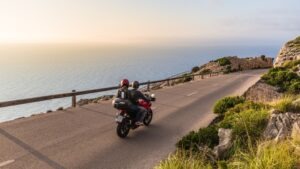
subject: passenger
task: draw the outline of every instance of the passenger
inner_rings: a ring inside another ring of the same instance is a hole
[[[134,81],[132,84],[133,89],[131,90],[129,90],[130,98],[131,101],[133,105],[137,106],[139,110],[136,117],[136,124],[141,125],[143,124],[143,121],[147,113],[147,111],[144,107],[140,106],[139,105],[139,99],[141,99],[147,102],[150,102],[150,100],[144,96],[144,94],[140,91],[138,89],[140,85],[138,81]]]

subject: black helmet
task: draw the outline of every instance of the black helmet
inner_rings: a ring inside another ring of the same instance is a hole
[[[132,86],[134,89],[138,89],[140,85],[138,81],[134,81],[133,83],[132,81]]]

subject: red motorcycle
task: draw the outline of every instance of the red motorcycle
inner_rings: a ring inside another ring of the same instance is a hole
[[[136,122],[135,119],[134,121],[136,112],[130,112],[128,109],[129,101],[117,98],[113,100],[113,107],[121,111],[117,113],[115,121],[117,122],[117,127],[116,131],[118,136],[122,138],[125,138],[128,134],[130,130],[131,129],[135,129],[139,127],[139,126],[134,123]],[[152,105],[151,102],[143,101],[145,100],[140,99],[139,101],[139,105],[143,107],[147,110],[147,112],[143,121],[143,123],[145,126],[149,126],[152,120],[153,116],[153,112],[151,108]],[[149,98],[150,101],[156,101],[155,96],[154,94],[148,95],[150,94],[145,94],[145,96]]]

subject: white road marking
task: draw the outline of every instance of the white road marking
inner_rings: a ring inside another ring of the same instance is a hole
[[[198,93],[198,91],[194,91],[196,92],[193,92],[187,95],[188,97],[194,95]]]
[[[2,167],[10,164],[16,161],[14,160],[10,160],[0,163],[0,167]]]

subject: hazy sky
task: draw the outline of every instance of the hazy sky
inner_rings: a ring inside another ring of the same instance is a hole
[[[155,43],[165,41],[198,42],[223,41],[227,42],[252,41],[265,42],[269,43],[288,40],[300,34],[300,0],[104,0],[0,0],[0,42],[4,43],[8,42],[12,43],[17,42],[65,42],[86,43],[90,42],[121,43],[152,42]]]

